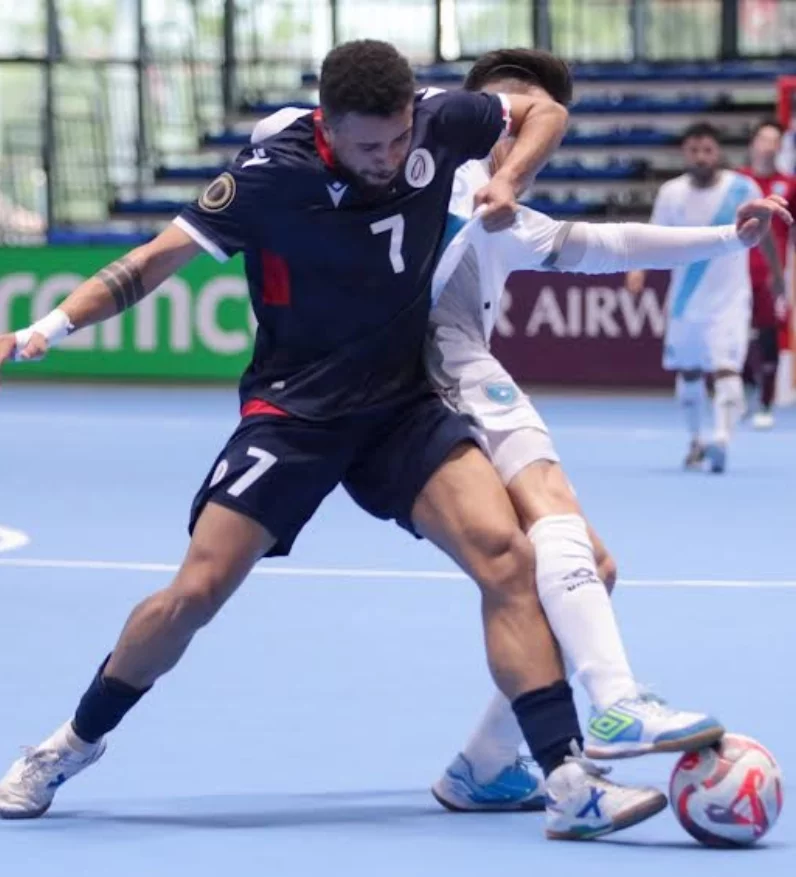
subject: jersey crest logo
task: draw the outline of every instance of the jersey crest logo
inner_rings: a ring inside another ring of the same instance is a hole
[[[787,193],[787,184],[783,181],[775,181],[772,186],[772,192],[777,195],[784,197]]]
[[[518,393],[517,389],[514,385],[507,383],[496,383],[494,384],[485,384],[483,388],[485,394],[489,400],[498,404],[508,406],[513,404],[518,399]]]
[[[327,190],[335,208],[338,208],[349,186],[338,181],[336,181],[330,184],[327,184]]]
[[[407,160],[405,170],[405,177],[408,184],[414,188],[424,188],[430,184],[434,178],[436,170],[434,160],[430,152],[424,148],[419,148],[412,151]]]
[[[225,172],[210,183],[201,196],[198,203],[201,209],[210,212],[218,212],[224,210],[234,199],[236,192],[236,183],[231,173]]]

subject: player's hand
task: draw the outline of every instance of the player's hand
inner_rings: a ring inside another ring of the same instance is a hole
[[[627,273],[625,281],[625,288],[633,295],[640,295],[643,291],[645,287],[645,271],[634,270]]]
[[[27,344],[21,351],[17,351],[17,343],[15,334],[11,333],[0,335],[0,367],[6,363],[15,359],[26,361],[34,361],[43,358],[48,350],[48,342],[40,333],[34,332]]]
[[[474,195],[474,205],[482,220],[484,228],[489,232],[495,232],[509,228],[513,225],[518,207],[514,187],[507,181],[496,175],[482,188]]]
[[[792,225],[794,220],[787,208],[787,201],[779,195],[771,195],[765,198],[752,200],[740,206],[736,214],[736,227],[739,238],[745,246],[752,247],[757,245],[769,229],[773,218],[778,216],[788,227]]]
[[[780,324],[787,325],[789,312],[789,303],[786,295],[777,295],[774,299],[774,309],[777,320]]]

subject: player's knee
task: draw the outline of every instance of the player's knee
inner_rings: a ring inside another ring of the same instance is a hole
[[[188,631],[196,631],[208,624],[213,618],[220,608],[220,604],[215,600],[211,590],[200,585],[175,590],[169,595],[169,604],[168,609],[172,623],[181,630]]]
[[[488,538],[482,540],[482,549],[474,566],[473,573],[485,597],[496,599],[536,599],[532,588],[533,552],[530,542],[518,527],[507,527],[491,532]]]
[[[169,614],[171,622],[181,629],[190,630],[197,630],[210,622],[220,609],[228,592],[225,572],[209,557],[193,557],[191,562],[183,566],[176,580],[166,592],[166,610]]]

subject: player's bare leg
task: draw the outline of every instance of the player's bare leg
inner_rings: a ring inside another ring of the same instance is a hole
[[[432,789],[437,800],[449,809],[470,810],[544,810],[544,785],[531,760],[520,755],[523,737],[509,700],[497,690],[460,753]],[[609,595],[615,586],[617,575],[617,565],[599,536],[589,524],[588,531],[594,550],[598,573]],[[456,784],[455,777],[462,765],[466,765],[472,781],[466,789]]]
[[[573,743],[578,751],[582,740],[570,688],[564,678],[559,652],[537,594],[532,587],[531,547],[521,528],[515,510],[496,472],[480,451],[468,445],[455,450],[422,491],[412,512],[416,529],[447,552],[480,586],[488,662],[495,682],[509,701],[530,750],[547,778],[547,823],[549,837],[592,837],[630,825],[656,814],[664,806],[660,795],[649,789],[632,789],[610,785],[592,764],[571,756]],[[452,784],[466,786],[473,781],[465,759],[451,777]],[[602,813],[587,815],[589,800],[604,791]],[[448,797],[439,799],[449,806],[457,807]]]
[[[706,715],[669,710],[660,700],[640,694],[625,653],[607,590],[600,579],[593,538],[598,545],[603,567],[609,574],[616,569],[603,544],[588,526],[566,475],[558,463],[541,460],[523,468],[510,482],[507,491],[535,553],[537,590],[545,615],[574,675],[581,681],[596,710],[590,723],[587,753],[599,757],[624,757],[654,752],[697,748],[721,737],[722,727]],[[526,764],[515,764],[520,741],[519,730],[511,721],[511,704],[498,693],[491,701],[479,725],[461,753],[434,787],[435,796],[445,805],[459,809],[528,809],[523,794],[538,793],[536,779]],[[451,774],[460,775],[462,760],[468,767],[473,779],[466,788],[451,782]]]
[[[176,665],[195,634],[209,622],[240,585],[259,558],[273,545],[275,540],[256,522],[222,506],[209,503],[199,518],[185,559],[172,584],[167,588],[150,596],[134,609],[110,658],[100,669],[80,702],[74,718],[15,763],[0,783],[0,817],[21,819],[41,816],[49,808],[57,788],[64,782],[98,760],[105,751],[104,735],[114,729],[154,682]]]
[[[705,382],[703,374],[700,370],[686,370],[678,373],[676,377],[676,393],[683,410],[690,439],[689,448],[683,464],[686,470],[696,470],[700,469],[705,458],[705,450],[701,434],[702,415],[706,404],[707,396]]]
[[[713,376],[714,393],[713,398],[714,432],[712,439],[705,447],[705,456],[710,464],[711,472],[722,473],[726,470],[728,449],[732,434],[745,409],[745,402],[742,377],[739,372],[729,369],[716,370]]]
[[[484,455],[474,447],[465,445],[458,448],[432,478],[421,493],[413,509],[413,521],[419,532],[447,553],[474,578],[481,590],[485,637],[490,670],[499,688],[512,699],[528,691],[547,687],[563,680],[563,671],[556,644],[537,596],[531,587],[532,556],[531,547],[521,529],[510,500],[494,469]]]
[[[147,598],[133,610],[105,668],[105,675],[138,689],[146,689],[176,665],[195,634],[211,620],[242,583],[254,565],[276,542],[255,520],[210,501],[197,522],[185,560],[171,585]]]

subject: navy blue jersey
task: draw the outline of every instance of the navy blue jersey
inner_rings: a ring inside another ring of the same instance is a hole
[[[468,159],[485,157],[508,124],[508,103],[502,96],[457,92],[417,95],[411,144],[405,165],[389,188],[377,194],[361,188],[338,172],[320,131],[318,111],[284,110],[264,122],[265,138],[241,152],[230,169],[210,185],[199,199],[174,221],[219,260],[243,250],[250,295],[258,325],[253,359],[241,382],[242,402],[261,399],[299,416],[321,420],[393,403],[423,386],[422,350],[430,302],[430,281],[443,232],[455,169]]]

